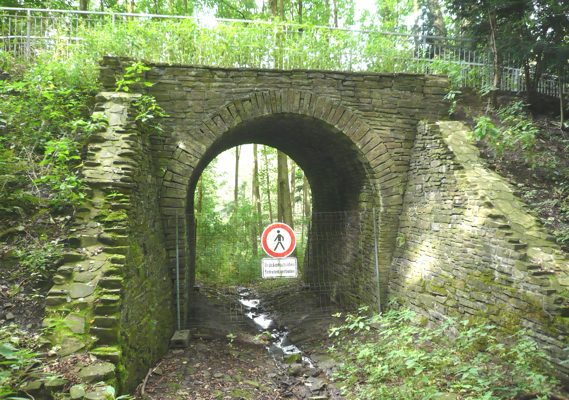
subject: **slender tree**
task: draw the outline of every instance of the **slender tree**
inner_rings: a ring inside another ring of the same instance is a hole
[[[272,223],[274,221],[273,216],[273,212],[271,194],[271,184],[269,163],[269,159],[268,155],[269,149],[268,147],[263,147],[262,155],[263,153],[265,172],[264,170],[265,180],[265,186],[269,215],[269,219]]]
[[[295,204],[296,181],[296,163],[292,160],[290,160],[290,200],[292,213],[294,214]]]
[[[311,214],[310,191],[308,180],[305,174],[303,174],[302,187],[302,215],[303,213],[302,235],[304,238],[305,232],[306,222]]]
[[[239,168],[240,150],[240,146],[236,146],[235,149],[235,164],[234,185],[234,213],[236,212],[238,208],[239,198],[238,199],[239,193]]]
[[[279,150],[277,153],[278,183],[277,194],[278,202],[277,200],[278,208],[278,219],[292,227],[293,226],[291,205],[290,198],[290,194],[288,170],[288,164],[287,155]]]
[[[262,212],[259,179],[258,152],[257,144],[253,144],[253,160],[252,183],[252,201],[256,214],[254,223],[252,224],[253,247],[253,254],[258,254],[257,237],[259,236],[262,222],[261,221]]]
[[[203,176],[200,176],[197,186],[197,190],[195,202],[195,210],[197,214],[201,214],[203,207],[203,196],[204,192],[203,183]]]

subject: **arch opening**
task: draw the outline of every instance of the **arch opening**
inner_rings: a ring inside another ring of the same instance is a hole
[[[273,147],[283,152],[293,159],[306,174],[312,189],[313,197],[313,209],[317,212],[325,212],[358,210],[364,204],[359,197],[363,194],[375,194],[372,182],[371,168],[355,144],[339,130],[319,119],[293,114],[274,114],[243,123],[228,131],[207,149],[192,173],[188,194],[187,212],[193,210],[193,197],[199,177],[207,165],[222,152],[233,147],[249,143],[255,143]],[[370,197],[367,202],[373,207],[373,201]]]
[[[303,281],[305,285],[333,303],[345,305],[358,305],[377,301],[380,295],[377,283],[377,266],[374,262],[374,207],[379,207],[380,198],[375,188],[373,170],[356,144],[340,130],[317,118],[283,113],[259,117],[242,123],[222,134],[204,153],[190,176],[186,210],[191,234],[189,242],[189,288],[194,288],[196,275],[196,234],[199,230],[194,216],[195,196],[199,179],[207,165],[221,153],[236,146],[252,143],[273,147],[288,155],[305,173],[312,192],[311,218],[307,225],[306,240],[301,268]]]

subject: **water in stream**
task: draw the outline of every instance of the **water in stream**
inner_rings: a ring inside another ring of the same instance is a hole
[[[314,367],[312,360],[307,356],[303,354],[301,350],[290,341],[288,331],[286,327],[278,326],[269,312],[263,309],[261,302],[250,289],[244,288],[238,288],[239,301],[245,310],[245,316],[253,321],[255,325],[260,332],[269,332],[271,335],[270,345],[267,346],[267,350],[272,357],[280,361],[293,358],[298,355],[304,364],[310,367]]]

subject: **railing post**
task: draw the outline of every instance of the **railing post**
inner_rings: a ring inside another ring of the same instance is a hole
[[[25,56],[28,60],[31,56],[31,10],[27,8],[26,29],[26,37],[25,52]]]

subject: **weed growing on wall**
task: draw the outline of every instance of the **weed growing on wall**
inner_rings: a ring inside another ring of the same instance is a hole
[[[361,308],[357,314],[349,314],[341,319],[341,323],[329,330],[334,344],[329,351],[340,362],[335,378],[345,396],[351,399],[394,399],[433,399],[445,395],[449,398],[474,399],[511,399],[522,394],[536,394],[545,398],[553,392],[557,383],[540,369],[547,364],[545,355],[523,330],[505,333],[491,323],[449,318],[432,327],[426,327],[425,318],[408,309],[394,309],[383,314],[370,316],[367,308]]]
[[[143,134],[153,134],[158,135],[162,133],[163,129],[160,123],[159,119],[168,116],[162,107],[158,103],[155,97],[144,93],[140,98],[133,103],[137,110],[135,121]],[[151,82],[144,80],[145,73],[151,69],[142,62],[136,61],[125,68],[123,75],[118,77],[116,81],[116,86],[115,90],[118,92],[129,92],[134,87],[141,89],[150,87],[153,85]]]

